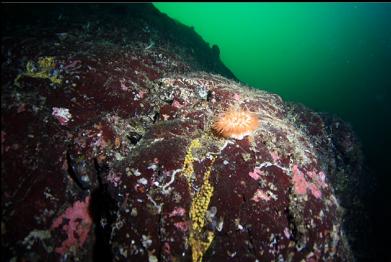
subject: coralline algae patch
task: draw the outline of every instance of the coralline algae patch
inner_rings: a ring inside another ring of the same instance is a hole
[[[89,210],[90,196],[87,196],[84,201],[77,201],[70,207],[61,215],[54,220],[52,225],[50,229],[54,231],[58,228],[66,233],[66,238],[59,247],[58,246],[54,251],[62,255],[69,251],[72,247],[77,249],[83,246],[87,239],[92,228],[92,219],[90,215]]]
[[[321,188],[326,187],[328,186],[325,182],[325,175],[322,171],[318,173],[311,171],[307,172],[307,176],[315,182],[308,182],[303,172],[300,171],[297,165],[292,166],[292,180],[294,185],[294,189],[297,194],[302,195],[306,194],[308,189],[312,194],[313,196],[319,199],[322,197]]]

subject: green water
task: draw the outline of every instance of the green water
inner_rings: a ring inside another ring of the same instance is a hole
[[[388,192],[391,185],[390,171],[388,166],[391,156],[390,149],[391,123],[391,3],[156,3],[155,6],[162,12],[186,25],[191,26],[211,45],[216,44],[220,47],[220,56],[224,64],[242,81],[254,87],[279,94],[285,100],[300,102],[317,111],[327,112],[338,115],[351,124],[362,143],[364,153],[372,175],[376,177],[377,188],[370,205],[376,232],[380,237],[384,229],[389,226],[390,217],[383,200],[390,198]],[[378,251],[388,257],[384,243],[374,237]]]
[[[298,3],[294,4],[280,3],[225,3],[156,3],[155,6],[163,12],[189,26],[194,26],[196,31],[210,44],[218,44],[223,62],[242,80],[255,87],[278,93],[288,100],[300,101],[319,109],[338,112],[347,109],[342,105],[356,102],[354,98],[369,89],[367,85],[373,84],[381,75],[387,73],[381,66],[390,62],[391,54],[391,4],[374,4]],[[377,75],[372,74],[373,70],[379,71]]]

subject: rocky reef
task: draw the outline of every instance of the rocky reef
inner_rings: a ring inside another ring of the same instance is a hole
[[[56,261],[172,261],[353,261],[353,254],[343,224],[346,213],[340,203],[349,203],[349,198],[342,200],[352,177],[357,181],[362,163],[358,144],[350,128],[342,121],[326,117],[299,105],[284,102],[279,96],[241,84],[221,62],[217,46],[211,47],[192,30],[160,13],[150,4],[83,5],[27,5],[21,10],[21,6],[8,4],[3,18],[2,59],[1,167],[2,215],[1,225],[2,251],[5,260]],[[226,138],[217,135],[212,128],[215,118],[233,105],[254,112],[259,119],[259,127],[242,139]]]

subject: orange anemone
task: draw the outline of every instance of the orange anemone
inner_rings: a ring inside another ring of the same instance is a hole
[[[231,107],[231,108],[224,112],[218,115],[212,127],[217,134],[222,136],[226,138],[233,138],[241,140],[246,136],[250,134],[254,131],[259,127],[259,120],[256,114],[252,112],[238,108]]]

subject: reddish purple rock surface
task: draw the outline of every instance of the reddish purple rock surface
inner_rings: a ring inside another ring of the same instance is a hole
[[[352,253],[342,229],[343,212],[333,187],[336,174],[349,176],[361,162],[348,161],[352,166],[344,171],[347,161],[335,162],[336,158],[348,154],[356,161],[359,154],[352,132],[341,122],[327,121],[320,115],[301,106],[285,103],[279,96],[239,84],[218,58],[210,55],[214,52],[190,30],[169,20],[149,5],[126,8],[119,6],[111,11],[122,18],[115,22],[100,14],[102,10],[95,6],[89,18],[78,20],[72,17],[72,8],[58,16],[48,16],[47,27],[31,25],[32,29],[15,26],[2,37],[2,138],[1,142],[2,164],[1,178],[2,202],[2,249],[7,259],[35,261],[58,260],[90,261],[96,258],[121,261],[352,261]],[[232,105],[247,108],[259,117],[260,125],[254,132],[240,140],[216,136],[211,128],[216,116]],[[339,142],[332,139],[330,126],[341,132]],[[332,150],[337,142],[339,151]]]

